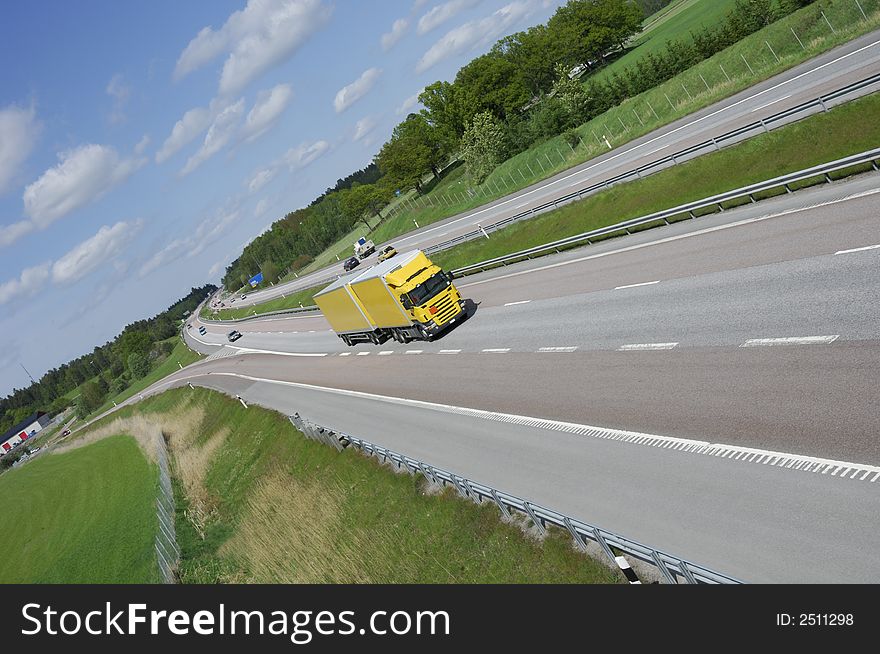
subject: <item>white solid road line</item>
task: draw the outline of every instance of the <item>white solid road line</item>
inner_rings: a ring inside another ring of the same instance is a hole
[[[824,335],[820,336],[792,337],[749,339],[739,347],[771,346],[782,345],[800,345],[823,344],[830,344],[839,338],[839,335]]]
[[[522,300],[524,301],[520,301],[505,303],[504,306],[512,306],[524,304],[529,303],[532,301],[530,300]]]
[[[752,110],[752,114],[753,113],[769,106],[776,103],[791,97],[791,93],[787,95],[779,98],[759,106]]]
[[[227,346],[231,349],[237,350],[242,353],[271,354],[280,356],[301,357],[324,357],[328,356],[328,353],[311,353],[291,352],[277,351],[243,347]]]
[[[655,350],[669,350],[675,348],[678,344],[678,342],[670,342],[668,343],[649,343],[629,344],[621,345],[617,351]]]
[[[486,348],[488,349],[483,349],[482,352],[487,353],[505,353],[510,351],[510,348]]]
[[[538,352],[545,353],[570,352],[577,350],[577,346],[557,346],[555,347],[543,347],[539,348]]]
[[[859,252],[877,249],[880,249],[880,243],[875,245],[867,246],[838,251],[834,254],[836,255]]]
[[[585,256],[570,260],[506,274],[466,284],[456,284],[459,289],[498,281],[510,278],[583,262],[685,239],[759,222],[774,218],[832,205],[880,193],[880,188],[856,193],[845,197],[798,208],[790,209],[758,217],[745,219],[731,223],[703,229],[675,236],[662,238],[655,241],[624,247],[614,250]]]
[[[400,405],[412,406],[499,422],[532,427],[650,447],[657,447],[684,453],[722,458],[741,463],[754,463],[797,471],[823,474],[862,481],[876,482],[880,476],[880,466],[826,459],[804,455],[753,448],[622,430],[527,416],[469,408],[351,390],[325,387],[302,383],[258,377],[229,372],[211,372],[211,376],[226,376],[253,381],[324,392],[345,396],[362,398]],[[156,387],[203,377],[204,373],[174,379],[157,384]]]
[[[656,281],[645,282],[626,285],[618,286],[613,290],[618,290],[631,288],[643,286],[652,285],[658,284],[660,280],[654,280]]]

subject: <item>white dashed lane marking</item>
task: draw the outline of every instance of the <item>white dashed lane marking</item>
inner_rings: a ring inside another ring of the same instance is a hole
[[[655,280],[653,281],[645,282],[626,285],[618,286],[613,290],[618,290],[631,288],[643,286],[652,285],[658,284],[660,280]]]
[[[872,250],[876,249],[880,249],[880,243],[875,245],[855,248],[845,250],[841,250],[834,253],[836,255],[859,252]]]
[[[539,348],[538,352],[545,353],[570,352],[577,350],[577,346],[559,346],[555,347],[543,347]]]
[[[483,349],[482,352],[487,353],[505,353],[510,351],[510,348],[486,348],[488,349]]]
[[[522,300],[524,301],[520,301],[505,303],[504,306],[512,306],[524,304],[529,303],[532,301],[530,300]]]
[[[365,352],[359,352],[355,355],[360,356],[365,356],[370,354],[371,353],[367,351]]]
[[[672,342],[668,343],[647,343],[629,344],[621,345],[618,349],[618,351],[630,351],[653,350],[669,350],[674,348],[679,344],[676,342]]]
[[[439,350],[438,354],[457,354],[461,352],[461,350],[460,349],[450,350]]]
[[[839,338],[839,335],[825,335],[821,336],[791,337],[771,338],[749,339],[739,347],[773,346],[782,345],[813,345],[830,344]]]
[[[404,353],[406,354],[410,354],[411,355],[416,354],[420,354],[424,351],[422,350],[408,350]]]
[[[385,356],[390,355],[394,353],[393,351],[381,351],[377,354],[380,356]]]

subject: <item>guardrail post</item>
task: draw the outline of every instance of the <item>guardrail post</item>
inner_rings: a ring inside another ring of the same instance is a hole
[[[687,564],[684,560],[679,560],[679,568],[682,574],[685,578],[689,584],[696,585],[698,582],[694,577]]]
[[[536,515],[533,510],[529,502],[523,500],[523,506],[528,515],[533,522],[536,526],[542,535],[546,533],[546,529],[540,519]]]
[[[490,492],[496,504],[503,515],[508,518],[510,517],[510,513],[507,508],[501,500],[494,489],[490,489]]]
[[[671,584],[677,585],[678,582],[676,578],[669,570],[665,563],[656,551],[652,551],[651,554],[652,559],[656,566],[667,581]]]
[[[818,100],[821,106],[822,106],[823,112],[827,112],[828,110],[827,106],[824,100],[821,96],[819,96]]]
[[[592,528],[594,538],[601,547],[612,563],[616,563],[615,560],[615,556],[597,527]]]
[[[565,525],[579,549],[580,551],[584,552],[588,551],[585,543],[580,535],[574,527],[568,517],[564,517],[563,521]]]

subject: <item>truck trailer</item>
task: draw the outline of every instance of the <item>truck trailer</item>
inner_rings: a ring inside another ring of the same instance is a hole
[[[414,340],[429,340],[455,323],[463,319],[466,313],[464,301],[452,282],[453,276],[431,262],[423,252],[416,250],[382,262],[366,270],[343,276],[314,296],[314,300],[338,336],[349,346],[359,342],[383,343],[390,338],[404,344]]]

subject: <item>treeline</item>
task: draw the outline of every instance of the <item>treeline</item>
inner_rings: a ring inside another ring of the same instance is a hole
[[[291,212],[245,248],[241,256],[227,267],[222,284],[231,291],[245,285],[250,277],[262,270],[265,285],[276,282],[288,268],[298,270],[361,222],[365,233],[383,218],[379,212],[397,193],[409,191],[423,192],[424,179],[438,179],[444,166],[455,156],[464,160],[472,183],[481,183],[499,163],[539,142],[568,131],[627,99],[659,84],[812,0],[739,0],[724,21],[676,42],[668,42],[660,53],[647,53],[637,64],[597,82],[592,74],[626,51],[629,40],[639,32],[645,14],[669,4],[664,0],[570,0],[545,23],[500,39],[489,51],[461,68],[452,82],[438,81],[427,86],[418,98],[425,108],[397,125],[374,159],[374,165],[339,181],[304,209]]]
[[[189,294],[156,316],[127,325],[115,339],[95,348],[92,352],[48,371],[39,380],[25,388],[17,389],[0,401],[0,434],[38,410],[55,414],[76,403],[79,415],[86,415],[103,404],[108,394],[115,395],[124,390],[135,379],[145,376],[155,364],[165,358],[173,348],[172,344],[161,342],[177,334],[181,319],[193,312],[202,300],[218,288],[208,284],[200,288],[192,288]],[[79,399],[73,400],[64,396],[88,380],[92,380],[82,388]]]

